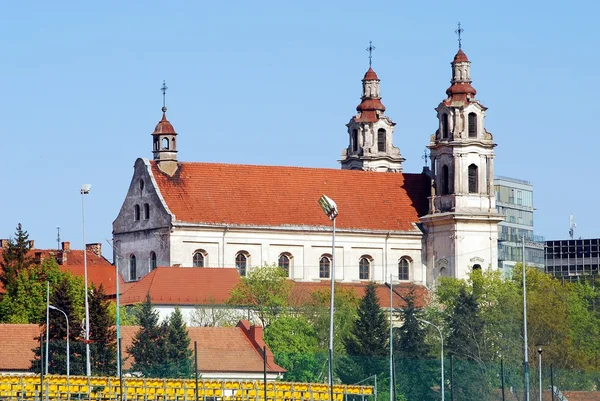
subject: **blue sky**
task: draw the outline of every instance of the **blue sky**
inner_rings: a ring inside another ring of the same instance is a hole
[[[421,172],[423,151],[437,125],[434,109],[445,96],[450,77],[450,62],[458,47],[454,31],[459,20],[464,27],[463,48],[471,61],[473,84],[487,111],[486,126],[498,142],[495,174],[528,180],[534,184],[535,231],[549,239],[567,238],[570,212],[576,217],[576,237],[598,237],[599,214],[594,206],[600,187],[594,184],[600,142],[598,132],[598,55],[600,6],[595,1],[545,2],[409,2],[301,1],[244,2],[114,1],[93,2],[10,2],[0,16],[3,81],[3,102],[0,237],[8,238],[20,221],[38,247],[49,248],[56,245],[56,225],[61,227],[62,239],[81,249],[81,183],[92,183],[92,193],[86,197],[86,241],[106,243],[130,181],[135,158],[151,156],[151,132],[161,116],[161,83],[166,79],[168,116],[179,134],[179,160],[340,168],[337,161],[348,140],[345,126],[359,102],[362,77],[368,67],[368,40],[376,46],[372,63],[381,80],[381,91],[388,115],[397,123],[394,142],[406,159],[406,172]]]

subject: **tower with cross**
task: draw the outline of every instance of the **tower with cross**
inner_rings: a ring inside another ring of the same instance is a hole
[[[463,30],[459,24],[456,32],[459,42],[459,48],[452,62],[452,74],[451,85],[446,91],[447,96],[436,108],[438,125],[429,145],[432,181],[428,215],[420,217],[427,231],[437,234],[427,237],[428,278],[433,278],[442,275],[464,278],[474,269],[497,269],[498,264],[497,225],[503,218],[496,212],[494,184],[494,140],[492,134],[485,129],[484,122],[487,108],[476,99],[477,91],[473,88],[470,73],[470,61],[462,49],[461,36]]]
[[[342,151],[341,169],[376,171],[383,172],[401,172],[404,160],[398,148],[394,146],[392,141],[395,124],[389,117],[384,114],[386,109],[381,101],[380,90],[380,81],[372,66],[372,59],[374,47],[371,40],[367,49],[369,53],[369,68],[362,80],[362,90],[361,103],[356,107],[357,113],[347,125],[349,142],[348,147]]]
[[[177,169],[177,154],[176,139],[177,135],[171,123],[167,120],[166,113],[166,92],[168,88],[164,80],[160,89],[163,97],[162,118],[156,126],[152,134],[153,140],[153,157],[160,169],[170,175],[174,174]]]

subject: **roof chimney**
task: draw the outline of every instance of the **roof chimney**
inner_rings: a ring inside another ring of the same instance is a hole
[[[98,256],[102,256],[102,243],[89,243],[91,244],[86,244],[86,251],[91,252]]]
[[[34,249],[34,240],[30,240],[28,241],[29,247],[30,249]]]
[[[62,245],[62,251],[70,251],[70,242],[66,242],[66,241],[61,243]]]
[[[0,247],[3,249],[7,249],[9,244],[9,240],[7,239],[0,239]]]
[[[36,251],[34,255],[34,259],[36,263],[42,262],[42,252],[38,251]]]

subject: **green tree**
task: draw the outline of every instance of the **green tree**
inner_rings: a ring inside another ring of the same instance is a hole
[[[373,281],[367,285],[364,297],[361,300],[357,312],[358,317],[355,322],[350,335],[345,341],[346,351],[348,355],[359,356],[385,356],[388,354],[389,328],[386,318],[380,307],[379,299],[376,293],[376,285]]]
[[[138,316],[140,324],[140,328],[133,338],[132,343],[127,350],[134,360],[131,370],[135,372],[140,372],[147,377],[160,377],[162,372],[162,367],[160,361],[164,358],[166,349],[165,332],[164,326],[159,324],[159,315],[152,304],[149,292],[144,303],[143,303]]]
[[[46,282],[49,282],[51,290],[61,281],[70,277],[70,273],[61,272],[60,268],[54,259],[47,259],[42,262],[31,264],[27,269],[23,269],[18,272],[16,279],[11,285],[9,293],[5,294],[0,303],[0,321],[7,323],[39,323],[46,311]]]
[[[374,282],[370,282],[366,288],[365,294],[361,300],[357,310],[357,315],[350,333],[345,337],[345,349],[348,357],[343,358],[343,363],[337,365],[337,371],[344,381],[358,381],[375,374],[379,374],[385,368],[389,351],[389,326],[385,316],[381,309]]]
[[[261,322],[263,327],[268,327],[271,320],[288,307],[290,293],[291,291],[291,283],[283,269],[275,265],[271,266],[266,265],[251,269],[232,290],[228,303],[232,305],[242,305],[252,308]]]
[[[90,289],[89,300],[90,330],[90,340],[93,341],[90,347],[92,372],[94,375],[107,376],[116,374],[116,332],[114,326],[114,317],[111,313],[111,303],[107,298],[102,283],[97,289],[93,284]]]
[[[192,352],[189,347],[190,341],[187,328],[180,310],[177,306],[169,318],[165,328],[166,336],[166,352],[163,361],[167,367],[166,377],[188,378],[192,376],[193,372],[193,367]]]
[[[423,315],[423,311],[415,307],[416,296],[414,287],[410,287],[408,294],[402,298],[406,304],[401,310],[399,319],[403,324],[394,331],[394,365],[396,369],[396,384],[398,388],[408,399],[431,400],[437,399],[438,395],[431,388],[439,384],[439,362],[430,355],[431,347],[426,341],[429,327],[424,327],[423,323],[419,321]],[[435,330],[435,340],[439,342],[438,332]]]
[[[9,239],[7,248],[4,249],[2,253],[2,259],[0,275],[0,282],[3,284],[6,294],[12,295],[19,272],[27,268],[32,262],[31,258],[27,255],[30,250],[30,245],[28,240],[29,236],[27,232],[22,229],[21,223],[19,223],[16,228],[15,237]]]
[[[327,360],[327,355],[319,350],[316,330],[304,316],[294,316],[285,314],[279,316],[265,329],[264,336],[264,340],[274,354],[276,362],[287,370],[284,376],[284,381],[305,382],[315,382],[320,379],[319,374],[324,362]]]
[[[80,341],[83,330],[82,324],[83,312],[82,292],[83,288],[81,281],[67,275],[53,287],[50,299],[50,304],[64,312],[67,316],[69,321],[68,327],[70,348],[70,374],[75,375],[82,375],[85,371],[85,348],[84,343]],[[49,309],[49,327],[48,348],[49,372],[55,374],[66,374],[66,351],[67,323],[64,315],[59,310]],[[40,347],[34,348],[34,359],[31,366],[32,371],[39,371]],[[40,324],[45,330],[45,315],[41,320]]]

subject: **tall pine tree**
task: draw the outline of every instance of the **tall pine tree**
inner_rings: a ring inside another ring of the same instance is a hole
[[[415,288],[411,286],[407,295],[402,298],[407,305],[401,309],[400,319],[403,325],[394,331],[394,362],[396,370],[396,385],[409,400],[434,400],[440,397],[432,391],[432,387],[439,386],[439,361],[430,359],[430,347],[425,341],[427,328],[418,320],[422,318],[422,311],[415,307]]]
[[[149,292],[144,303],[143,303],[138,315],[140,324],[140,328],[133,338],[132,343],[127,350],[129,354],[133,356],[134,360],[131,370],[136,372],[140,372],[147,377],[159,377],[163,375],[164,368],[161,362],[165,357],[166,350],[165,331],[164,325],[159,325],[159,316],[152,304]]]
[[[190,340],[187,329],[180,310],[177,306],[174,312],[169,316],[168,325],[166,329],[166,356],[165,361],[168,365],[167,377],[187,378],[191,377],[193,373],[192,352],[189,347],[190,345]]]
[[[28,254],[31,248],[28,240],[29,238],[27,231],[23,230],[20,222],[16,227],[15,238],[9,239],[7,248],[4,249],[2,253],[2,257],[0,277],[0,281],[4,286],[6,294],[12,295],[12,293],[16,284],[17,277],[20,271],[26,268],[32,263],[32,259]]]
[[[361,300],[357,311],[358,317],[354,324],[351,333],[345,341],[345,348],[348,355],[347,360],[338,365],[338,374],[345,380],[358,377],[368,377],[375,374],[379,374],[385,368],[388,352],[389,336],[388,331],[389,327],[385,316],[379,305],[379,299],[376,293],[376,283],[370,282],[366,288],[365,295]]]
[[[93,284],[90,289],[89,300],[90,322],[90,339],[93,341],[90,347],[91,355],[91,362],[92,374],[100,376],[116,375],[116,333],[113,320],[110,313],[110,302],[107,298],[102,283],[97,289]]]

